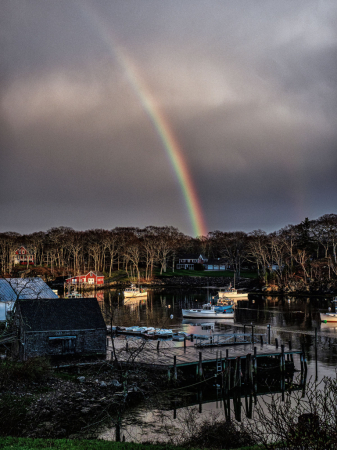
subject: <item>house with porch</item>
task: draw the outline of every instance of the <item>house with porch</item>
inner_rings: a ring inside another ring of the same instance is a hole
[[[15,250],[13,259],[14,265],[34,265],[35,263],[34,258],[34,254],[32,250],[23,246],[22,246]]]
[[[180,269],[195,270],[195,264],[203,264],[208,261],[207,260],[203,255],[196,255],[189,254],[182,256],[178,259],[178,262],[176,266],[176,269]]]

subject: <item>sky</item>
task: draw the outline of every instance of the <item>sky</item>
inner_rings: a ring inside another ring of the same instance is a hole
[[[329,213],[337,213],[337,4],[335,0],[114,0],[0,0],[0,231],[28,233],[67,225],[77,230],[120,227],[173,226],[192,237],[216,230],[249,232],[258,229],[269,232]]]

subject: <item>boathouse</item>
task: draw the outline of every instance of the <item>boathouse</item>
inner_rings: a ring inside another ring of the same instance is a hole
[[[38,356],[93,355],[106,355],[106,326],[96,298],[83,298],[59,299],[17,300],[14,318],[14,326],[17,338],[12,348],[13,356],[21,360],[25,360],[29,358]]]
[[[87,273],[88,274],[75,276],[66,279],[66,283],[68,284],[85,285],[97,285],[104,284],[104,277],[103,273],[91,271]]]

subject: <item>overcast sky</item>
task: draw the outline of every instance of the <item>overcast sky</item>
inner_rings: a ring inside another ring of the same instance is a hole
[[[193,236],[193,226],[178,178],[164,145],[130,78],[129,68],[155,100],[183,153],[198,195],[208,231],[251,231],[259,228],[268,232],[328,213],[337,213],[337,85],[337,4],[335,0],[105,0],[0,0],[0,230],[28,233],[62,225],[80,230],[123,226],[172,225]]]

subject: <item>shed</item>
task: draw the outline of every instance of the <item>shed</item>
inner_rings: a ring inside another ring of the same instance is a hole
[[[91,355],[106,355],[106,326],[98,303],[96,298],[83,298],[59,299],[17,300],[14,321],[17,332],[18,339],[13,348],[13,356],[23,360],[33,357],[40,356]]]

